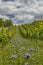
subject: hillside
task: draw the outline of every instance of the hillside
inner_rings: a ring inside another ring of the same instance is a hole
[[[4,22],[5,25],[1,25],[0,25],[0,65],[43,65],[43,20],[40,20],[36,21],[31,24],[24,24],[20,26],[13,26],[12,24],[8,23],[6,23],[6,25],[5,22]],[[3,23],[1,21],[1,24]]]

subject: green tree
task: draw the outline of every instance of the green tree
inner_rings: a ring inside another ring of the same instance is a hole
[[[5,20],[4,22],[4,26],[7,27],[11,26],[12,25],[12,21],[10,20]]]
[[[2,18],[0,18],[0,27],[2,27]]]

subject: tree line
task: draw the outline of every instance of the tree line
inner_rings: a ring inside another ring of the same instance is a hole
[[[3,27],[8,27],[12,25],[12,21],[7,19],[7,20],[4,21],[1,17],[0,20],[0,27],[5,26]]]

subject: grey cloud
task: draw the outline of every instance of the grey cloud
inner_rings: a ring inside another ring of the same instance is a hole
[[[35,20],[40,19],[38,18],[43,19],[43,0],[0,0],[0,17],[7,19],[5,18],[7,18],[12,20],[14,24],[19,24],[22,23],[20,24],[25,23],[30,23],[34,21]]]
[[[1,0],[5,2],[10,1],[15,1],[13,0]]]

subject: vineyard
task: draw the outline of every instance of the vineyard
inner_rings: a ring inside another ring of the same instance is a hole
[[[25,24],[19,27],[20,31],[23,37],[24,35],[24,38],[29,37],[27,38],[36,39],[43,40],[43,21],[39,20],[37,21],[36,21],[31,24]]]
[[[3,22],[1,18],[0,20],[0,65],[43,65],[43,20],[40,20],[36,21],[31,24],[23,24],[20,26],[15,26],[17,25],[13,26],[11,21],[9,20],[7,20]]]

